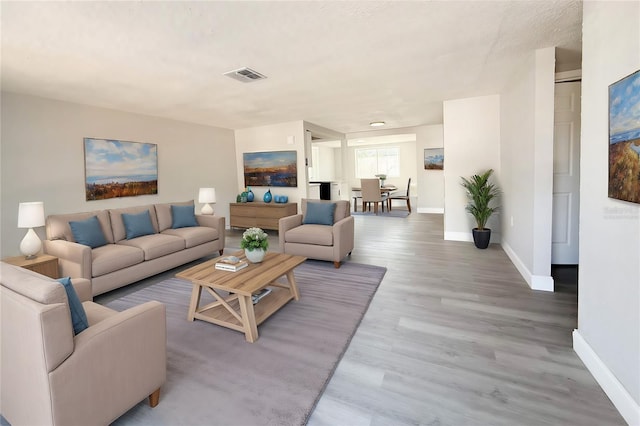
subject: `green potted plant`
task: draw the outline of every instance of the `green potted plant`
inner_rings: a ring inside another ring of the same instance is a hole
[[[263,260],[269,245],[268,238],[268,234],[264,232],[261,228],[253,227],[247,229],[243,234],[240,244],[241,248],[245,250],[245,255],[250,262],[254,263],[258,263]]]
[[[501,194],[499,188],[494,184],[488,181],[494,170],[490,169],[479,175],[473,175],[469,179],[462,177],[461,185],[465,188],[467,197],[469,201],[465,209],[473,216],[476,221],[477,227],[472,230],[474,242],[477,248],[486,249],[489,244],[491,233],[491,229],[485,227],[487,222],[494,212],[498,210],[499,206],[491,203]]]

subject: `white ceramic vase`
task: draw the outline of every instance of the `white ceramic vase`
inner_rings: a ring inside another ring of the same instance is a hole
[[[250,262],[255,263],[260,263],[264,259],[266,252],[266,251],[261,248],[257,248],[252,250],[245,249],[245,253],[246,257]]]

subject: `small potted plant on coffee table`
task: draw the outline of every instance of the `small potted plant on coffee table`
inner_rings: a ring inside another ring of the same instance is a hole
[[[490,204],[499,196],[500,192],[499,188],[492,183],[489,183],[489,179],[494,170],[490,169],[479,175],[473,175],[469,179],[462,177],[461,185],[465,188],[467,196],[469,200],[466,209],[476,220],[477,227],[472,229],[474,242],[477,248],[482,249],[486,249],[489,245],[491,233],[491,229],[484,227],[491,215],[498,210],[499,206]]]
[[[242,239],[240,244],[242,249],[245,251],[245,255],[250,262],[254,263],[258,263],[263,260],[269,245],[268,238],[268,234],[264,232],[261,228],[253,227],[247,229],[243,234]]]

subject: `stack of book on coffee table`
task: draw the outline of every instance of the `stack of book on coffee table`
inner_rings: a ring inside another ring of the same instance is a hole
[[[248,266],[248,262],[246,260],[242,260],[236,256],[227,256],[222,258],[215,263],[215,269],[234,272],[238,271]]]

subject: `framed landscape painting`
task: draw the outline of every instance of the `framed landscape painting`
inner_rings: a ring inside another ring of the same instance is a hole
[[[634,73],[610,85],[609,90],[609,170],[608,197],[640,204],[640,69]]]
[[[424,170],[443,170],[444,160],[444,148],[431,148],[429,149],[424,149]]]
[[[104,139],[84,138],[85,170],[85,189],[87,201],[144,195],[157,194],[158,173],[157,150],[157,144],[141,143]]]
[[[297,187],[297,151],[274,151],[270,152],[243,153],[244,173],[244,186],[251,186]]]

